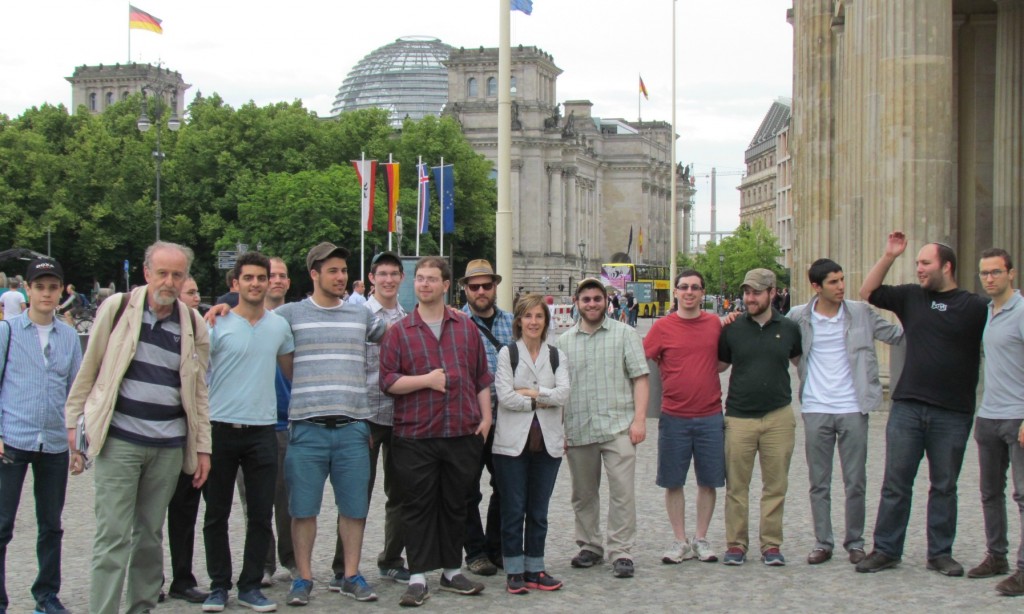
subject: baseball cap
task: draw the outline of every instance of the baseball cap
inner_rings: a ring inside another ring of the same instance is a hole
[[[329,242],[322,242],[309,250],[306,259],[307,271],[312,270],[315,263],[326,259],[333,256],[342,258],[347,260],[350,254],[347,249],[337,246]]]
[[[776,286],[776,278],[774,273],[768,269],[758,268],[747,272],[741,286],[747,286],[756,291],[763,291]]]
[[[371,259],[371,266],[376,265],[379,261],[384,260],[388,262],[397,263],[398,267],[402,270],[402,262],[399,256],[393,252],[389,251],[385,251],[377,254]]]
[[[26,282],[30,283],[35,279],[42,276],[55,276],[63,282],[63,271],[61,265],[55,260],[48,258],[36,258],[29,263],[25,276]]]
[[[577,297],[583,290],[590,288],[598,288],[607,298],[607,290],[603,282],[596,278],[583,278],[577,285],[576,292]]]

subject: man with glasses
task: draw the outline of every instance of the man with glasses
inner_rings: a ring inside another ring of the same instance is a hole
[[[874,342],[897,343],[902,339],[902,329],[881,318],[867,303],[845,300],[845,275],[840,265],[830,259],[818,259],[808,269],[808,278],[815,295],[810,303],[796,307],[787,314],[801,329],[803,355],[799,365],[801,409],[805,430],[805,449],[810,485],[810,498],[816,544],[806,559],[810,565],[822,564],[831,559],[835,544],[831,519],[831,486],[835,449],[838,443],[845,489],[845,536],[841,545],[847,550],[850,563],[857,564],[865,557],[864,538],[866,472],[869,413],[882,405],[883,397]]]
[[[908,245],[903,231],[890,232],[883,255],[867,275],[860,289],[860,298],[896,314],[905,329],[906,360],[903,372],[892,394],[893,403],[887,424],[885,469],[874,535],[874,551],[856,566],[857,572],[876,572],[896,566],[901,560],[911,508],[913,486],[922,456],[928,455],[930,484],[927,511],[927,568],[948,576],[963,576],[963,567],[951,556],[957,520],[957,485],[975,408],[982,335],[988,311],[986,300],[958,287],[956,280],[956,254],[950,246],[929,242],[918,252],[916,263],[917,284],[882,285],[887,273]]]
[[[801,353],[801,335],[797,325],[772,308],[776,285],[775,273],[766,269],[754,269],[747,272],[741,286],[746,313],[723,331],[719,341],[719,369],[723,371],[731,366],[725,418],[726,493],[725,514],[727,549],[722,561],[727,565],[743,565],[749,543],[749,491],[755,458],[760,460],[762,487],[760,529],[760,550],[762,562],[769,566],[785,566],[785,559],[780,549],[783,541],[783,518],[790,463],[795,443],[795,418],[791,407],[790,360],[795,364]]]
[[[445,259],[430,255],[416,263],[414,288],[419,303],[412,313],[391,328],[380,345],[379,389],[394,398],[393,433],[394,467],[402,487],[402,514],[410,575],[408,589],[400,599],[400,606],[419,607],[430,595],[424,574],[441,568],[440,590],[471,596],[484,590],[484,585],[470,580],[460,572],[467,498],[474,481],[478,484],[480,475],[477,465],[491,424],[490,386],[494,378],[489,371],[484,344],[472,323],[463,315],[446,307],[443,300],[451,282],[451,270]]]
[[[684,269],[676,277],[675,285],[678,308],[674,315],[656,320],[643,342],[646,358],[659,364],[662,387],[661,416],[659,420],[657,485],[665,489],[665,505],[675,540],[662,556],[662,563],[675,564],[695,557],[706,563],[719,560],[707,539],[707,532],[715,506],[717,489],[725,485],[724,446],[724,424],[718,363],[718,344],[723,322],[715,315],[703,311],[704,277],[693,269]],[[697,524],[693,539],[687,538],[684,489],[691,459],[694,464],[698,487],[696,504]]]
[[[1002,249],[995,248],[982,251],[980,262],[980,278],[986,294],[991,298],[983,341],[985,352],[985,389],[975,422],[974,437],[978,447],[981,497],[984,517],[987,552],[983,562],[968,572],[968,578],[984,578],[1009,573],[1005,485],[1007,469],[1012,468],[1014,496],[1019,512],[1022,535],[1017,551],[1016,572],[996,585],[995,589],[1003,595],[1014,596],[1024,595],[1024,304],[1019,291],[1012,288],[1016,273],[1009,253]]]
[[[465,557],[467,568],[473,573],[484,576],[494,575],[502,561],[500,499],[495,483],[492,459],[493,429],[487,436],[481,459],[477,466],[477,476],[469,496],[466,520]],[[496,274],[490,262],[483,258],[468,262],[465,276],[458,280],[464,289],[468,303],[462,308],[477,328],[486,351],[489,372],[493,376],[497,368],[497,354],[501,348],[513,342],[512,329],[512,314],[499,309],[495,304],[498,284],[502,281],[501,276]],[[485,529],[478,509],[483,498],[479,485],[484,466],[489,471],[491,494],[489,499]],[[491,387],[492,416],[496,416],[497,396],[492,382]]]
[[[636,446],[646,439],[646,414],[649,396],[648,368],[641,339],[632,326],[607,318],[607,290],[599,279],[587,278],[580,281],[575,293],[581,319],[559,337],[558,346],[568,357],[573,385],[569,402],[564,411],[567,459],[572,479],[572,504],[575,515],[575,535],[580,551],[571,561],[573,567],[589,568],[602,561],[607,550],[616,577],[627,578],[634,576],[632,552],[636,533],[635,476]],[[600,528],[600,486],[602,464],[607,474],[609,496],[607,549]]]

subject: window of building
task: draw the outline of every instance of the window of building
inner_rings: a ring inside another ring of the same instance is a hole
[[[487,86],[487,97],[493,97],[497,96],[497,83],[495,77],[489,77],[486,82]]]
[[[112,92],[107,92],[105,95],[105,106],[109,106],[113,104],[114,100],[114,96]]]
[[[129,96],[129,92],[127,91],[123,91],[121,94],[121,100],[123,101],[127,100]]]
[[[517,81],[515,76],[511,76],[510,87],[510,94],[515,95],[517,91]]]
[[[95,93],[90,93],[88,98],[90,111],[97,111],[97,97]]]
[[[476,78],[470,77],[467,83],[467,97],[478,97],[478,84]]]

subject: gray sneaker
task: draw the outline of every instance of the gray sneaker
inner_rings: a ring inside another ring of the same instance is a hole
[[[484,576],[492,576],[497,574],[497,566],[485,556],[468,562],[466,566],[469,571],[477,575]]]
[[[670,547],[666,550],[662,556],[662,562],[666,564],[677,564],[696,557],[688,539],[683,541],[674,541]]]
[[[380,580],[390,580],[399,583],[408,584],[410,577],[410,573],[408,569],[404,567],[388,568],[382,567],[378,567]]]
[[[408,585],[407,589],[400,599],[399,605],[405,607],[417,607],[422,605],[430,596],[428,587],[424,584],[413,583]]]
[[[379,598],[362,575],[357,575],[350,578],[344,578],[340,590],[341,594],[351,597],[359,601],[367,602],[370,601],[375,601]]]
[[[615,577],[622,578],[630,578],[634,576],[634,563],[632,560],[625,558],[618,558],[613,563],[613,572]]]
[[[712,548],[709,542],[705,539],[696,539],[696,538],[691,541],[691,547],[697,559],[703,562],[718,562],[718,556]]]

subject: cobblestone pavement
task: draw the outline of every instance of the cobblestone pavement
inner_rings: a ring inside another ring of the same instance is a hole
[[[785,513],[785,568],[768,568],[755,559],[740,568],[689,560],[679,565],[662,565],[660,555],[673,538],[664,511],[662,490],[655,485],[657,419],[650,418],[647,441],[639,447],[636,472],[638,528],[635,579],[614,579],[608,563],[588,570],[571,569],[569,562],[575,551],[568,470],[562,467],[552,500],[546,557],[549,572],[566,583],[562,591],[514,596],[504,592],[504,576],[482,578],[487,587],[483,595],[468,597],[437,591],[437,573],[429,575],[432,597],[421,610],[536,611],[577,614],[586,609],[621,612],[696,611],[717,612],[756,612],[778,607],[793,612],[875,610],[989,612],[1020,611],[1024,601],[1000,596],[992,589],[999,579],[948,578],[925,570],[925,504],[927,493],[927,464],[921,464],[903,562],[897,569],[876,574],[856,574],[841,552],[829,563],[809,567],[805,557],[814,544],[807,492],[807,475],[803,452],[803,428],[800,420]],[[310,606],[296,611],[312,614],[319,612],[395,610],[404,586],[378,580],[374,562],[382,541],[383,498],[377,489],[367,522],[363,571],[381,598],[377,603],[359,603],[328,590],[333,543],[331,535],[335,512],[330,492],[325,494],[319,537],[314,552],[315,588]],[[70,479],[64,522],[63,602],[75,613],[87,612],[91,543],[94,529],[92,472]],[[7,553],[7,585],[11,600],[10,612],[30,612],[33,605],[28,591],[36,573],[34,516],[30,476],[25,485],[14,538]],[[984,537],[979,496],[976,448],[971,440],[960,480],[959,529],[954,555],[968,568],[978,563],[984,554]],[[870,545],[884,460],[885,412],[872,415],[869,444],[867,538]],[[724,491],[720,490],[709,537],[720,556],[724,548]],[[844,496],[837,460],[833,484],[833,518],[837,533],[841,535]],[[241,510],[237,500],[231,522],[236,575],[240,567],[243,533]],[[751,542],[756,544],[760,482],[756,469],[751,494]],[[201,508],[194,566],[201,583],[207,581],[201,531]],[[199,612],[201,607],[171,600],[155,610],[163,613]],[[692,530],[695,518],[695,485],[686,486],[688,527]],[[1016,550],[1019,531],[1016,509],[1009,509],[1010,548]],[[289,587],[287,581],[279,581],[265,593],[281,604]],[[227,611],[244,611],[232,596]],[[641,333],[649,329],[649,321],[640,321]]]

